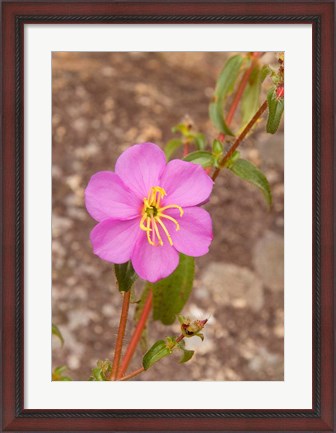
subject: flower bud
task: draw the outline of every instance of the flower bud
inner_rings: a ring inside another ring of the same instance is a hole
[[[280,100],[284,98],[284,86],[279,86],[278,88],[277,86],[276,93],[276,97],[279,101]]]
[[[199,333],[204,327],[208,320],[209,319],[201,320],[192,320],[189,318],[183,316],[179,316],[179,320],[181,324],[181,330],[182,334],[186,337],[198,336],[203,339],[203,335]]]

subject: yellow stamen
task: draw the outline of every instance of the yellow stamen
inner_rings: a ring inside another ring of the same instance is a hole
[[[166,196],[166,192],[162,187],[154,186],[149,192],[147,197],[143,198],[143,203],[142,216],[140,222],[140,229],[146,232],[148,243],[153,246],[161,246],[164,244],[158,225],[162,229],[166,236],[170,245],[173,246],[173,242],[169,232],[166,226],[161,219],[165,218],[174,223],[176,227],[177,232],[180,228],[179,222],[171,216],[164,213],[165,210],[174,208],[179,210],[180,216],[181,218],[184,212],[181,206],[173,204],[161,207],[161,199]]]
[[[160,218],[165,218],[173,222],[176,226],[176,231],[180,230],[180,226],[176,219],[168,215],[164,215],[166,214],[159,213],[158,216]]]
[[[163,242],[157,226],[156,221],[161,222],[157,219],[155,219],[152,217],[151,221],[153,228],[154,226],[154,232],[152,233],[155,233],[158,239],[160,245],[162,246],[163,244]]]
[[[155,245],[155,243],[151,240],[150,235],[150,231],[153,231],[150,228],[150,222],[151,224],[150,218],[147,218],[147,225],[146,229],[147,235],[147,239],[150,245],[156,246]]]
[[[178,209],[180,212],[180,216],[182,217],[184,213],[183,208],[181,206],[175,205],[170,205],[160,208],[160,212],[161,212],[167,209],[174,208]]]
[[[149,219],[146,213],[144,213],[140,222],[140,228],[145,231],[151,231],[151,230],[148,223],[148,219]],[[145,220],[147,220],[147,226],[144,225]]]
[[[157,218],[157,221],[160,225],[164,231],[166,235],[171,246],[173,246],[173,242],[171,237],[166,227],[162,221],[161,222],[160,218]]]
[[[151,206],[159,207],[161,199],[162,198],[166,195],[166,193],[164,189],[158,186],[154,187],[153,187],[149,193],[148,198],[148,202],[150,203],[150,207]]]

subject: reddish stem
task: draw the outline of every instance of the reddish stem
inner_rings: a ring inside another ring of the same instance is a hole
[[[118,379],[119,380],[121,381],[125,381],[130,379],[136,376],[144,371],[145,371],[144,367],[143,367],[139,368],[140,369],[134,371],[127,375]]]
[[[227,153],[221,160],[219,163],[219,168],[217,168],[213,174],[212,179],[212,181],[216,179],[220,171],[220,169],[224,167],[226,163],[231,157],[240,144],[257,121],[267,108],[267,101],[265,100],[264,102],[244,129]]]
[[[179,341],[183,340],[184,336],[182,333],[180,336],[176,338],[176,343],[181,342]]]
[[[118,378],[121,378],[125,373],[133,356],[133,355],[140,340],[142,333],[144,329],[152,307],[152,301],[153,297],[152,290],[150,290],[143,309],[141,316],[135,329],[130,342],[128,346],[125,354],[118,374]]]
[[[117,338],[114,356],[112,367],[111,376],[110,374],[109,380],[116,380],[118,373],[120,359],[122,350],[122,346],[125,333],[130,301],[131,290],[125,292],[123,296],[123,301],[122,308],[119,325]]]

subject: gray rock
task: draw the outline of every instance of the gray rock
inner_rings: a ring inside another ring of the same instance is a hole
[[[253,260],[255,268],[257,272],[266,286],[273,291],[282,291],[284,286],[284,242],[283,237],[269,231],[267,231],[263,237],[256,244],[254,249]]]
[[[254,311],[258,311],[263,307],[264,303],[263,287],[262,282],[252,271],[245,267],[242,267],[232,264],[220,262],[215,262],[209,264],[201,277],[201,287],[203,286],[212,294],[217,305],[228,305],[238,309],[245,308],[250,308]]]

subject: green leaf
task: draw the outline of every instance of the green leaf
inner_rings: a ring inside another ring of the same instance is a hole
[[[200,151],[191,152],[183,158],[183,160],[191,162],[202,165],[204,167],[210,167],[214,165],[214,156],[209,152],[200,150]]]
[[[130,290],[134,283],[137,278],[137,275],[134,270],[131,261],[128,262],[123,264],[115,264],[114,269],[115,267],[115,273],[117,280],[120,293],[121,292],[126,292]]]
[[[55,367],[52,373],[52,381],[72,381],[72,379],[68,376],[64,376],[63,374],[67,368],[65,365]]]
[[[107,381],[109,376],[110,376],[112,369],[112,364],[110,360],[107,359],[103,361],[98,359],[97,363],[97,367],[93,368],[91,372],[91,377],[90,375],[89,381]]]
[[[169,348],[164,340],[158,340],[146,353],[143,358],[143,366],[145,370],[148,370],[153,364],[157,362],[161,359],[171,354],[172,350]]]
[[[189,361],[193,356],[195,352],[196,351],[190,350],[186,350],[186,348],[183,352],[182,356],[179,361],[181,363],[185,363]]]
[[[238,159],[231,162],[227,167],[229,169],[235,174],[241,178],[245,180],[258,187],[262,192],[268,205],[271,206],[272,202],[272,197],[270,187],[266,177],[261,171],[250,162],[246,160],[242,159]]]
[[[58,338],[60,338],[58,339],[60,340],[62,347],[64,343],[64,339],[62,334],[58,327],[54,324],[52,324],[52,335],[54,335]]]
[[[274,88],[269,91],[267,95],[268,109],[268,117],[266,127],[266,132],[273,134],[276,132],[279,127],[281,119],[284,109],[284,98],[277,98],[276,94],[276,90]]]
[[[252,72],[248,83],[247,84],[242,97],[241,105],[242,125],[246,125],[257,111],[260,105],[260,100],[261,86],[267,75],[271,74],[271,71],[269,67],[265,65],[261,67],[257,64],[254,68]]]
[[[249,81],[244,91],[242,98],[241,105],[242,121],[242,125],[246,125],[257,111],[260,105],[261,79],[261,70],[259,66],[260,65],[256,65],[252,73]]]
[[[209,108],[209,116],[212,122],[218,131],[219,131],[227,135],[233,136],[234,134],[231,130],[226,123],[224,119],[223,106],[217,101],[219,100],[215,100],[215,101],[210,103]]]
[[[178,268],[168,277],[159,281],[153,285],[149,283],[153,291],[153,316],[154,320],[160,320],[163,324],[168,325],[174,323],[176,315],[180,313],[188,299],[192,289],[194,274],[194,258],[181,254]]]
[[[206,147],[206,138],[204,134],[202,133],[194,133],[193,132],[192,137],[199,150],[204,150]]]
[[[213,141],[212,150],[213,155],[217,156],[222,155],[222,154],[224,150],[223,144],[218,140],[216,139]]]
[[[181,147],[183,143],[182,139],[172,139],[170,140],[169,140],[164,148],[164,150],[167,160],[170,160],[171,157],[179,147]]]
[[[264,80],[265,80],[268,75],[272,75],[272,70],[269,65],[264,65],[261,69],[260,74],[260,79],[262,84]]]
[[[233,90],[234,89],[234,85],[239,75],[240,69],[243,62],[243,57],[240,55],[236,55],[227,60],[225,65],[218,78],[216,87],[214,95],[214,100],[210,103],[209,108],[209,115],[212,122],[217,129],[221,132],[227,135],[234,135],[226,123],[224,119],[224,104],[226,99]]]
[[[91,377],[90,375],[89,381],[106,381],[106,380],[103,374],[101,369],[97,367],[95,368],[93,368],[91,372]]]
[[[195,352],[196,351],[185,349],[185,343],[183,339],[179,344],[178,342],[178,348],[182,350],[182,355],[179,361],[180,363],[184,363],[190,360],[193,356]]]

